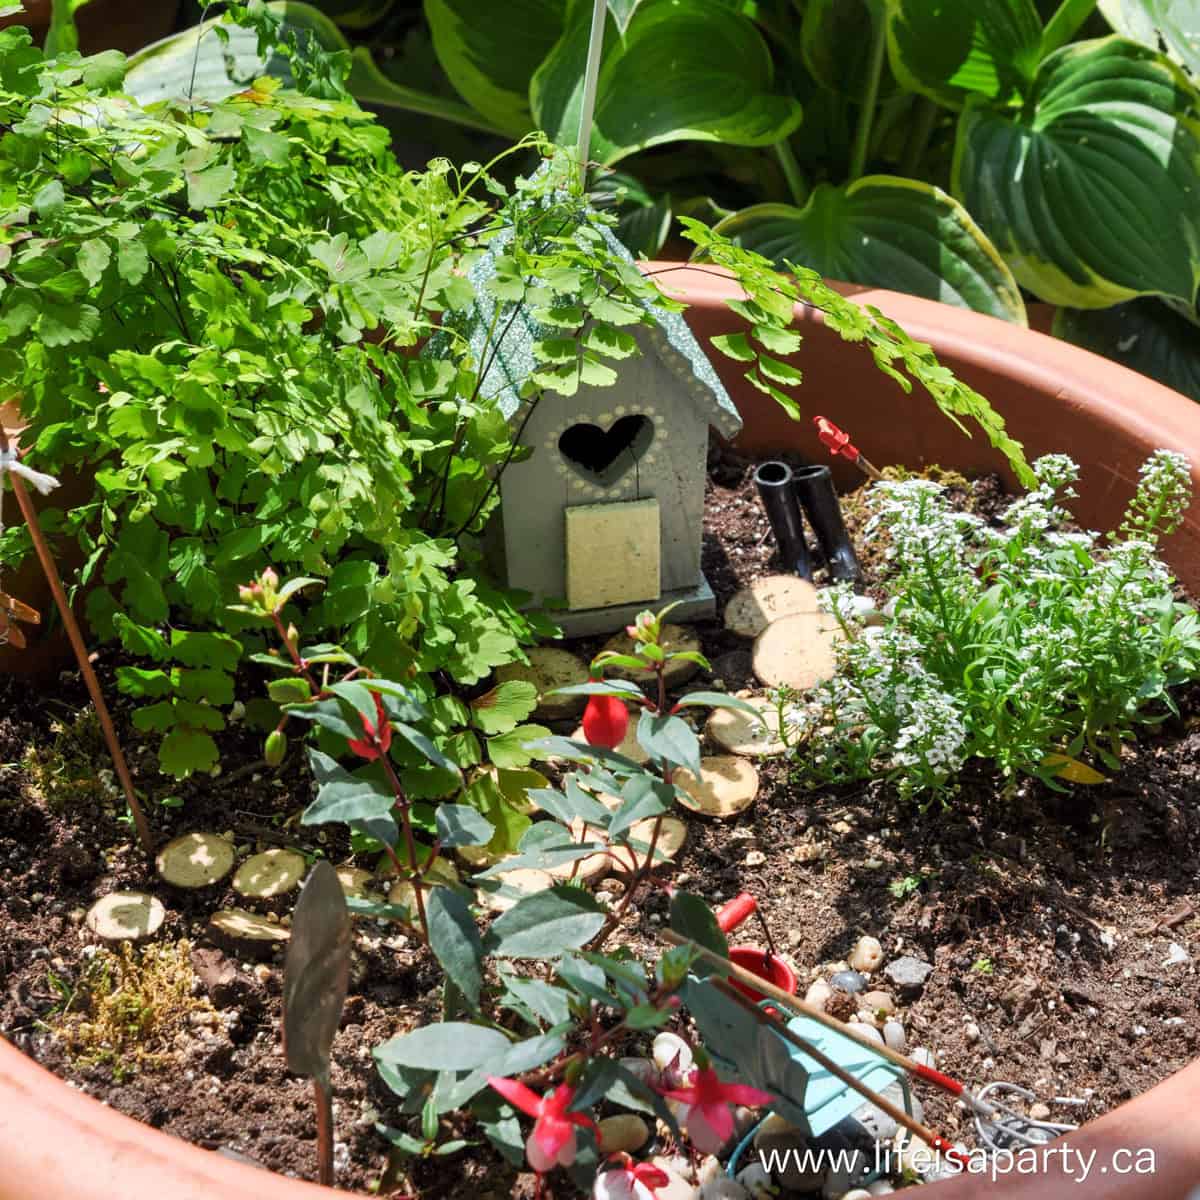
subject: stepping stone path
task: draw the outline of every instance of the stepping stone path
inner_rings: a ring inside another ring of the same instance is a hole
[[[307,863],[303,855],[296,851],[279,848],[273,848],[252,856],[243,862],[236,872],[232,881],[233,890],[250,899],[267,899],[286,894],[299,886],[307,870]]]
[[[728,708],[715,708],[705,727],[706,735],[727,753],[751,757],[772,757],[784,754],[788,748],[779,735],[780,723],[779,706],[767,697],[747,697],[744,702],[757,710],[756,717],[740,709]]]
[[[240,957],[266,957],[277,947],[291,938],[289,929],[260,915],[238,908],[215,912],[208,922],[208,933],[212,940],[232,955]]]
[[[233,843],[218,835],[201,832],[192,832],[174,838],[161,849],[156,858],[157,873],[167,884],[184,889],[197,889],[212,885],[224,878],[232,869],[236,854]]]
[[[740,756],[710,756],[700,759],[701,773],[699,780],[685,769],[679,769],[674,776],[675,782],[685,795],[678,795],[679,802],[691,811],[707,816],[722,818],[734,816],[748,808],[757,796],[759,788],[758,774],[753,765]]]
[[[729,632],[748,638],[755,638],[773,622],[783,617],[799,613],[817,611],[819,593],[812,583],[796,576],[779,574],[762,577],[739,591],[730,599],[724,611],[724,625]]]
[[[157,898],[145,893],[133,891],[121,891],[108,894],[94,903],[88,911],[85,919],[87,928],[96,936],[108,942],[141,941],[153,936],[162,925],[165,918],[165,908]]]
[[[843,635],[831,616],[816,612],[804,612],[783,617],[769,625],[755,640],[752,656],[755,675],[767,687],[788,687],[800,693],[835,675],[837,664],[835,647]]]

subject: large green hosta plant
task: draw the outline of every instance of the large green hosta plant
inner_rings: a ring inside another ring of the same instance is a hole
[[[1128,360],[1129,326],[1146,333],[1138,367],[1196,396],[1193,342],[1200,257],[1200,102],[1200,0],[881,0],[611,0],[590,154],[602,168],[594,177],[598,202],[617,208],[621,234],[636,252],[659,253],[679,215],[727,216],[720,229],[747,248],[858,283],[886,286],[1025,323],[1023,291],[1067,309],[1056,326],[1064,336]],[[289,1],[269,5],[289,26],[351,56],[350,86],[361,99],[509,137],[539,126],[565,145],[574,142],[591,0],[520,0],[504,5],[445,0],[393,4],[319,0],[317,6]],[[183,36],[147,51],[133,63],[132,86],[158,96],[183,84],[203,95],[236,87],[258,65],[251,35],[224,46],[208,32]],[[374,17],[424,19],[441,70],[461,100],[431,94],[380,68],[368,46],[349,44]]]

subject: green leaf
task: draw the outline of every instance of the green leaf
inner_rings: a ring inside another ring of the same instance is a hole
[[[971,309],[1025,326],[1025,309],[1017,283],[1005,262],[963,206],[934,185],[887,176],[867,176],[843,188],[820,183],[802,209],[779,203],[753,205],[719,223],[716,229],[738,244],[765,256],[782,269],[787,262],[810,268],[824,276],[849,282],[888,288]]]
[[[605,923],[605,910],[590,894],[577,887],[557,886],[544,892],[525,897],[495,921],[488,932],[485,946],[489,952],[503,957],[546,959],[558,957],[566,951],[579,948],[592,938]]]
[[[674,790],[672,786],[651,776],[643,774],[629,779],[622,790],[622,805],[609,821],[608,832],[610,840],[619,839],[636,823],[646,818],[658,816],[670,810],[674,803]]]
[[[483,947],[475,921],[467,902],[452,888],[436,887],[430,889],[425,901],[430,947],[448,977],[473,1007],[478,1007],[482,981]]]
[[[111,259],[111,251],[107,242],[98,238],[90,238],[81,243],[77,258],[78,268],[92,286],[98,284]]]
[[[727,693],[717,692],[690,692],[681,697],[677,703],[677,707],[688,707],[695,706],[738,710],[756,717],[761,715],[760,710],[751,705],[746,701]]]
[[[698,738],[689,725],[679,717],[668,715],[657,716],[645,709],[640,717],[637,729],[637,738],[639,743],[652,759],[688,769],[698,779],[700,775],[700,751]]]
[[[381,776],[365,778],[351,774],[339,766],[335,760],[317,750],[310,748],[308,752],[310,766],[318,784],[318,797],[305,809],[300,823],[311,825],[334,822],[367,821],[389,815],[396,801],[395,795]]]
[[[677,890],[671,897],[669,922],[670,928],[683,937],[688,938],[723,958],[728,958],[729,949],[726,937],[719,926],[715,915],[700,896]]]
[[[1200,0],[1099,0],[1098,7],[1115,32],[1156,50],[1162,45],[1173,60],[1187,68],[1195,78],[1200,78]]]
[[[462,846],[481,846],[489,843],[494,833],[494,826],[470,805],[444,804],[438,806],[435,819],[438,838],[446,849]]]
[[[38,189],[33,198],[33,207],[40,217],[51,216],[63,207],[65,195],[61,180],[53,179]]]
[[[234,185],[236,177],[234,166],[228,162],[221,162],[199,171],[186,171],[188,205],[193,209],[203,209],[212,207],[219,203]]]
[[[738,361],[752,362],[756,360],[756,352],[750,343],[748,334],[739,331],[739,333],[718,335],[711,338],[711,344],[719,351],[729,357]],[[787,209],[791,212],[790,206],[778,205],[771,207]],[[743,212],[753,212],[752,208]],[[738,240],[734,234],[734,241]]]
[[[162,770],[178,779],[185,778],[197,771],[210,771],[219,762],[219,753],[215,741],[206,733],[183,729],[171,731],[164,739],[159,749],[159,763]]]
[[[1141,295],[1158,293],[1192,303],[1200,274],[1200,133],[1195,96],[1177,67],[1160,55],[1118,38],[1074,44],[1048,57],[1039,70],[1028,104],[1013,117],[971,104],[960,119],[953,175],[954,190],[1013,268],[1017,281],[1051,303],[1086,308],[1103,307]]]
[[[953,108],[960,108],[970,94],[1005,103],[1026,92],[1037,68],[1043,29],[1033,0],[971,0],[967,3],[939,0],[888,0],[888,51],[893,72],[903,84]]]
[[[488,755],[494,765],[500,768],[516,769],[527,766],[535,756],[526,746],[535,743],[549,734],[549,728],[540,725],[530,724],[519,726],[508,733],[489,738],[487,742]]]
[[[174,629],[171,638],[171,651],[176,660],[186,666],[197,667],[214,667],[230,673],[236,669],[241,658],[242,648],[237,639],[225,634],[199,632]]]
[[[514,729],[536,706],[537,690],[535,685],[526,681],[511,680],[503,683],[469,702],[474,722],[485,734],[504,734]]]
[[[168,695],[173,690],[169,675],[162,670],[127,667],[119,667],[116,671],[118,690],[124,694],[140,698],[155,698]]]
[[[804,7],[800,38],[800,48],[805,66],[822,87],[858,102],[863,99],[872,73],[871,50],[877,20],[884,20],[884,12],[877,0],[809,0]],[[879,82],[879,95],[886,97],[898,89],[886,68]]]
[[[1055,314],[1053,331],[1056,336],[1120,363],[1200,402],[1200,326],[1157,299],[1145,298],[1103,309],[1089,310],[1059,308]]]
[[[784,138],[800,124],[800,103],[776,85],[771,55],[754,22],[720,0],[642,0],[622,39],[607,38],[600,71],[590,155],[608,165],[649,146],[681,140],[717,141],[732,145],[765,146]],[[533,77],[529,93],[537,122],[555,141],[573,143],[578,129],[591,5],[575,4],[562,37]]]
[[[375,1046],[373,1055],[379,1063],[394,1067],[418,1068],[435,1071],[474,1071],[505,1056],[510,1046],[509,1038],[497,1030],[465,1022],[449,1022],[423,1026]]]
[[[512,0],[503,4],[479,4],[473,0],[425,0],[425,10],[439,64],[461,96],[503,131],[518,137],[535,127],[529,105],[530,80],[563,31],[564,0]]]

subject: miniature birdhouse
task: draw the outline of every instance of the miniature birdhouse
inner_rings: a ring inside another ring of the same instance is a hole
[[[501,478],[501,510],[489,531],[497,572],[509,587],[530,591],[538,602],[566,604],[554,617],[568,634],[579,635],[618,630],[643,609],[678,602],[672,621],[712,616],[716,603],[701,570],[701,539],[709,426],[730,439],[741,429],[741,417],[681,315],[652,306],[653,324],[630,327],[642,353],[610,364],[620,373],[616,384],[604,387],[581,387],[571,398],[544,391],[534,405],[520,391],[535,369],[532,343],[548,334],[525,312],[519,312],[489,355],[480,394],[495,398],[532,453],[525,460],[510,464]],[[478,297],[469,332],[479,357],[489,331],[506,324],[492,320],[495,301],[484,285],[494,272],[494,257],[485,254],[470,274]],[[612,249],[631,261],[631,255],[608,229],[603,231]]]

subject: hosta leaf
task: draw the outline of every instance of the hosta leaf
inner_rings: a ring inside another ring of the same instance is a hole
[[[534,126],[529,103],[530,78],[554,46],[563,30],[564,0],[509,0],[505,3],[480,4],[475,0],[425,0],[425,9],[439,63],[460,95],[507,133],[520,137]]]
[[[1114,31],[1153,49],[1158,49],[1161,43],[1169,57],[1185,67],[1200,79],[1200,0],[1100,0],[1099,9]]]
[[[784,204],[755,204],[720,223],[716,228],[739,244],[764,255],[780,266],[786,261],[847,282],[880,286],[972,309],[1022,325],[1026,324],[1025,308],[1016,281],[999,254],[962,205],[932,184],[886,176],[867,176],[843,188],[818,184],[803,209]]]
[[[801,121],[800,103],[775,86],[773,64],[767,47],[752,20],[718,0],[642,0],[622,38],[608,37],[601,66],[590,156],[609,165],[636,151],[668,141],[701,140],[751,146],[768,145],[788,135]],[[578,128],[591,5],[575,0],[562,37],[532,80],[530,94],[536,122],[559,142],[574,142]]]
[[[1116,361],[1200,402],[1200,327],[1160,300],[1145,298],[1098,310],[1060,308],[1056,312],[1053,329],[1056,336]]]
[[[1086,308],[1104,307],[1139,295],[1159,293],[1191,303],[1200,273],[1200,118],[1195,94],[1180,71],[1164,57],[1124,39],[1110,38],[1071,45],[1049,56],[1040,68],[1028,104],[1012,117],[978,105],[968,105],[960,119],[953,175],[954,191],[1008,261],[1018,282],[1051,303]]]
[[[826,89],[857,100],[863,96],[871,71],[870,59],[871,43],[876,21],[884,19],[882,8],[875,0],[809,0],[804,8],[801,30],[800,47],[804,62],[812,76]],[[897,89],[890,72],[885,68],[880,83],[880,95],[887,96]]]
[[[616,233],[621,242],[636,256],[653,257],[659,252],[669,233],[673,209],[668,196],[655,196],[634,176],[615,171],[605,174],[593,182],[592,199],[596,206],[612,213],[617,217]]]
[[[1004,103],[1026,92],[1037,67],[1043,28],[1032,0],[888,0],[888,51],[893,72],[902,83],[952,107],[959,107],[973,94]]]

